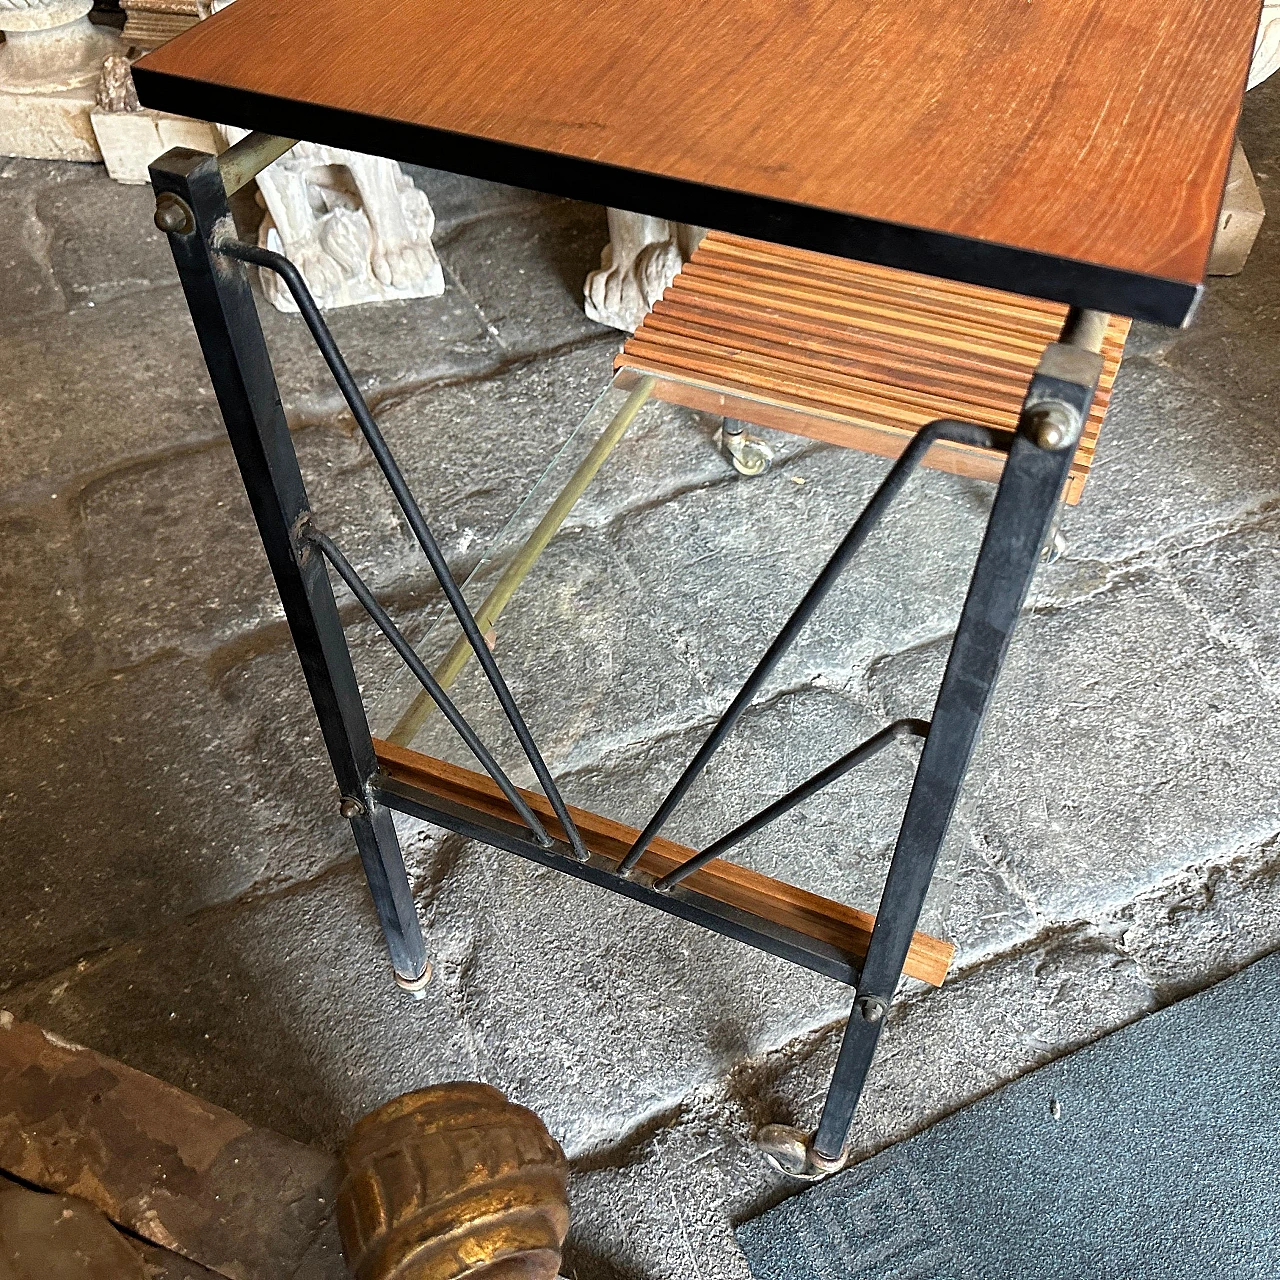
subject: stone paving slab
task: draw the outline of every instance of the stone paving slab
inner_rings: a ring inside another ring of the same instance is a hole
[[[76,531],[67,521],[67,504],[52,501],[0,516],[0,544],[5,548],[0,563],[0,599],[21,603],[0,631],[0,714],[50,691],[61,691],[67,683],[93,667],[95,643],[85,624],[83,572],[76,550]]]
[[[967,784],[975,830],[995,860],[1036,910],[1053,919],[1069,920],[1123,900],[1195,859],[1252,843],[1280,830],[1280,757],[1255,745],[1274,717],[1274,696],[1241,654],[1220,642],[1159,573],[1141,571],[1072,609],[1044,611],[1028,617],[1016,636]],[[885,662],[876,689],[894,712],[916,705],[923,689],[937,686],[943,654],[938,646]],[[1224,613],[1228,602],[1220,598],[1209,611]]]
[[[443,1080],[484,1077],[465,1014],[440,997],[416,1002],[395,986],[358,862],[352,860],[313,881],[304,892],[291,890],[199,914],[109,950],[51,978],[6,995],[5,1004],[16,1016],[92,1043],[100,1051],[231,1111],[242,1119],[337,1151],[359,1116],[402,1092]]]
[[[374,403],[390,393],[430,384],[473,377],[493,370],[506,358],[471,301],[454,288],[437,297],[342,308],[326,313],[325,320],[359,387]],[[284,405],[292,421],[326,419],[347,413],[342,398],[302,319],[297,314],[277,312],[258,295],[258,310]]]
[[[455,861],[431,901],[432,941],[440,960],[440,990],[434,996],[466,1012],[483,1076],[537,1110],[571,1156],[628,1128],[640,1117],[667,1109],[695,1086],[726,1071],[737,1057],[839,1015],[848,1003],[847,990],[835,983],[669,917],[646,911],[627,900],[495,851],[478,849]]]
[[[884,461],[838,449],[793,459],[754,480],[693,491],[630,517],[609,533],[649,605],[677,632],[712,690],[734,692],[851,526],[887,471]],[[873,535],[772,677],[773,687],[787,687],[820,677],[834,683],[858,678],[870,660],[949,632],[958,616],[990,499],[990,488],[935,472],[921,472]]]
[[[0,639],[8,701],[60,690],[72,675],[115,668],[173,649],[200,656],[283,617],[231,452],[221,433],[202,446],[160,454],[49,499],[20,506],[3,523],[8,551],[1,573],[12,596],[31,602]],[[407,463],[406,470],[448,557],[464,572],[505,521],[595,394],[609,357],[596,346],[569,353],[533,368],[518,366],[493,378],[453,385],[391,404],[381,416],[387,435]],[[425,563],[364,443],[341,424],[331,423],[298,430],[293,440],[317,516],[374,589],[436,598]],[[503,471],[482,464],[494,435],[502,442]],[[521,411],[522,430],[513,436],[505,429],[512,404]]]
[[[90,307],[150,288],[172,285],[177,277],[167,239],[154,225],[155,197],[149,185],[136,186],[100,181],[95,167],[69,166],[80,180],[51,184],[38,192],[33,213],[46,230],[48,260],[71,309]]]
[[[739,1130],[730,1131],[704,1108],[690,1107],[633,1143],[621,1159],[610,1160],[605,1153],[576,1162],[570,1185],[573,1219],[561,1271],[566,1280],[622,1280],[640,1276],[681,1277],[685,1280],[750,1280],[750,1271],[732,1233],[726,1208],[732,1197],[731,1179],[743,1167],[759,1166],[759,1158]]]
[[[878,485],[886,469],[882,461],[844,451],[795,451],[762,477],[744,480],[733,472],[625,513],[600,530],[570,530],[551,543],[497,624],[496,651],[548,758],[570,769],[622,744],[642,742],[720,714]],[[949,633],[963,600],[990,493],[960,478],[924,471],[917,478],[771,677],[764,693],[818,681],[834,687],[861,684],[869,663],[884,654]],[[486,732],[501,733],[498,715],[485,697],[482,677],[470,671],[458,685],[458,701]],[[626,441],[620,448],[620,472],[632,470]],[[908,714],[927,718],[932,699],[926,698]],[[441,750],[439,734],[422,741],[422,750]]]
[[[91,476],[113,466],[219,437],[224,432],[180,291],[176,286],[128,295],[94,308],[83,308],[5,333],[5,360],[0,363],[0,400],[6,407],[0,422],[0,499],[6,503],[47,500],[66,489],[74,478]]]
[[[644,406],[618,446],[574,507],[566,523],[567,528],[602,528],[625,516],[640,513],[693,490],[723,483],[736,483],[740,480],[717,440],[722,418],[653,399]],[[771,446],[776,466],[803,457],[814,457],[813,469],[820,472],[825,464],[818,459],[829,447],[800,436],[761,428],[756,431]],[[624,400],[625,393],[618,391],[608,402],[609,407]],[[797,469],[789,473],[792,485],[804,474]],[[591,426],[604,427],[602,421]]]
[[[86,477],[187,446],[226,438],[181,291],[175,283],[142,289],[13,331],[5,336],[6,359],[0,367],[0,399],[7,408],[0,425],[0,502],[45,500],[74,477]],[[471,304],[455,290],[441,298],[341,310],[328,316],[329,324],[365,394],[480,373],[495,368],[501,356]],[[302,321],[262,305],[260,313],[286,409],[302,420],[339,411],[342,401]]]
[[[739,846],[730,856],[733,861],[874,913],[919,755],[914,742],[897,743]],[[701,849],[884,726],[884,719],[856,701],[831,691],[804,689],[748,711],[670,823],[666,835]],[[599,763],[566,776],[563,789],[570,801],[641,828],[704,740],[709,724],[603,756]],[[947,934],[963,947],[975,943],[967,919],[956,928],[951,916],[958,879],[987,864],[971,850],[968,829],[962,819],[950,834],[922,928]],[[992,896],[986,907],[1016,914],[1019,901],[1006,886],[1001,894],[993,880],[985,886]]]
[[[535,361],[512,362],[492,376],[459,381],[396,398],[379,413],[379,423],[437,537],[463,568],[472,565],[487,549],[611,380],[612,340],[593,337],[582,344]],[[329,499],[340,510],[342,495],[335,491]],[[317,501],[317,511],[330,509]]]
[[[327,802],[333,785],[324,760],[309,765],[329,789],[309,798],[314,808],[304,823],[283,802],[298,784],[287,768],[267,776],[251,719],[214,693],[202,667],[166,657],[0,716],[0,841],[6,851],[6,892],[0,896],[0,989],[68,964],[93,950],[145,930],[159,919],[186,914],[236,897],[263,883],[311,874],[338,856],[350,856],[345,828]],[[308,709],[297,660],[290,654],[299,710]],[[330,844],[317,838],[316,824],[330,831]]]
[[[494,650],[505,678],[546,759],[557,769],[593,759],[611,743],[628,742],[705,717],[710,708],[698,671],[688,660],[678,635],[642,596],[638,599],[626,570],[600,535],[588,531],[555,540],[535,573],[496,624]],[[453,699],[485,740],[502,745],[504,761],[518,758],[502,715],[474,659],[453,688]],[[439,716],[414,742],[419,749],[462,761],[453,731]],[[427,651],[434,657],[452,641],[452,626]],[[396,715],[379,714],[376,724],[393,724]],[[417,694],[410,680],[401,679],[397,688]],[[406,705],[402,698],[386,705],[388,713]],[[517,775],[523,782],[532,776],[522,769]]]
[[[1192,547],[1170,560],[1169,568],[1185,601],[1223,645],[1241,655],[1273,697],[1280,697],[1280,613],[1275,605],[1280,598],[1280,509],[1274,508],[1229,533]]]
[[[619,335],[585,317],[582,284],[587,273],[598,265],[600,249],[608,238],[604,210],[598,206],[565,200],[541,202],[532,210],[515,213],[497,213],[471,221],[435,239],[440,258],[451,278],[478,307],[490,329],[508,353],[519,354],[541,351],[592,336]]]
[[[1034,588],[1036,600],[1069,599],[1095,590],[1135,558],[1158,559],[1169,551],[1198,540],[1205,525],[1242,519],[1245,514],[1280,498],[1280,463],[1274,413],[1262,418],[1255,409],[1225,398],[1217,386],[1196,382],[1161,363],[1139,358],[1125,361],[1084,500],[1064,515],[1063,530],[1069,544],[1065,559],[1043,571]]]
[[[65,309],[66,301],[47,257],[48,233],[36,214],[36,193],[0,168],[0,268],[6,283],[5,303],[6,319],[12,323],[59,312]]]

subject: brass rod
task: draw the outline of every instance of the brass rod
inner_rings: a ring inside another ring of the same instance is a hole
[[[1076,308],[1070,308],[1059,341],[1064,344],[1079,348],[1100,355],[1111,317],[1107,312]]]
[[[262,171],[296,145],[297,140],[279,137],[266,133],[256,131],[247,135],[219,155],[218,163],[227,197],[242,189]]]
[[[605,430],[593,445],[532,533],[507,566],[475,615],[482,634],[490,630],[522,582],[568,516],[572,508],[618,443],[652,392],[655,379],[645,376],[638,383]],[[434,704],[425,693],[420,692],[386,738],[395,745],[407,746],[417,735],[431,714]],[[436,681],[444,689],[450,689],[473,654],[465,637],[459,637],[434,673]]]

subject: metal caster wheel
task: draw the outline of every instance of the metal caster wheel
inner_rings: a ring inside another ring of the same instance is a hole
[[[781,1124],[770,1124],[762,1128],[756,1135],[755,1144],[772,1166],[784,1175],[803,1181],[817,1181],[844,1168],[844,1158],[833,1162],[819,1157],[810,1144],[810,1136],[795,1127]]]
[[[747,433],[744,422],[726,417],[722,431],[723,444],[733,466],[742,476],[759,476],[771,466],[774,456],[772,448],[763,440]]]

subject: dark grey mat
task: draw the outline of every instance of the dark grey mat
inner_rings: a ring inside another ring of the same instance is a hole
[[[1228,1280],[1276,1280],[1280,1275],[1280,956],[1278,952],[1218,985],[1024,1077],[896,1147],[799,1195],[737,1230],[756,1280]]]

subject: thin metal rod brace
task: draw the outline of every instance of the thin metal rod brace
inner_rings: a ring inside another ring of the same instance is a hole
[[[860,548],[864,544],[929,448],[940,439],[994,449],[1000,446],[997,432],[972,424],[944,419],[928,423],[914,436],[730,704],[650,820],[619,867],[619,874],[627,874],[638,862],[711,759]]]
[[[896,721],[874,735],[700,852],[654,883],[654,888],[660,892],[669,890],[701,868],[762,829],[859,765],[873,757],[893,742],[908,736],[925,737],[930,729],[927,722],[909,718]]]
[[[476,622],[482,633],[488,633],[588,486],[620,441],[651,394],[654,383],[653,377],[642,377],[602,434],[596,441],[528,538],[512,558],[476,613]],[[419,695],[396,723],[387,740],[406,747],[426,723],[432,703],[423,695]],[[472,650],[464,636],[452,645],[435,675],[442,689],[449,689],[463,669]]]
[[[272,270],[282,277],[294,300],[431,567],[505,715],[577,856],[585,861],[589,854],[553,779],[444,556],[299,271],[285,256],[229,238],[216,241],[214,250],[229,257]]]
[[[429,695],[437,704],[450,723],[529,828],[537,842],[547,848],[553,843],[545,828],[444,690],[439,685],[411,645],[331,538],[312,524],[302,530],[300,536],[323,553]]]

